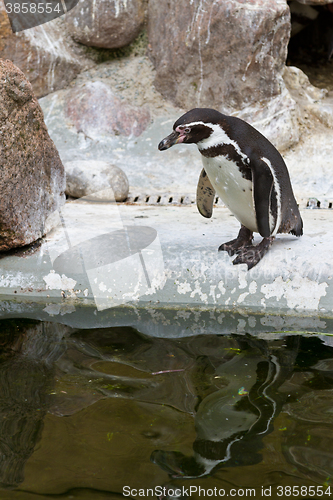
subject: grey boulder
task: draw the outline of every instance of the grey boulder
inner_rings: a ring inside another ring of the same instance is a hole
[[[123,201],[127,198],[129,190],[129,183],[126,175],[119,167],[104,161],[91,161],[78,160],[74,161],[69,161],[64,164],[66,172],[66,193],[73,197],[78,198],[90,195],[94,195],[94,199],[98,199],[102,201],[109,201],[109,187],[113,192],[115,201]],[[107,195],[107,200],[103,200],[105,195]]]

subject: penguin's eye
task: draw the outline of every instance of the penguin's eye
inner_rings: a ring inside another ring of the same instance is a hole
[[[187,127],[187,128],[184,129],[184,132],[187,134],[191,132],[191,129]]]

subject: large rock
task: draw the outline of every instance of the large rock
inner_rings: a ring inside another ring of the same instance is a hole
[[[114,94],[109,86],[100,81],[88,82],[82,86],[74,88],[68,93],[66,107],[66,113],[78,132],[82,132],[87,136],[94,139],[99,139],[104,136],[120,135],[127,136],[139,136],[146,128],[150,122],[150,113],[147,106],[137,107],[129,104],[122,100]]]
[[[297,102],[300,112],[300,117],[303,122],[307,120],[309,114],[315,116],[325,127],[333,128],[333,97],[330,97],[327,89],[321,89],[314,86],[310,83],[309,79],[302,71],[302,70],[296,67],[289,66],[285,68],[284,76],[284,80],[290,93]]]
[[[77,6],[66,15],[65,20],[68,24],[75,40],[85,45],[106,48],[119,48],[127,45],[135,39],[140,32],[143,26],[145,18],[145,8],[146,2],[143,0],[93,0],[80,0]]]
[[[65,87],[84,69],[94,64],[88,59],[77,50],[70,37],[66,35],[66,25],[63,20],[57,19],[40,26],[17,33],[12,33],[3,2],[0,2],[0,57],[4,59],[10,59],[27,77],[32,85],[35,94],[38,98]]]
[[[268,100],[252,104],[233,114],[246,121],[252,125],[271,141],[278,150],[282,151],[294,145],[298,142],[300,137],[299,124],[299,117],[300,111],[297,102],[293,99],[288,90],[285,88],[280,94]]]
[[[43,120],[43,113],[33,93],[31,85],[24,76],[22,72],[9,61],[0,60],[0,163],[1,167],[0,186],[0,247],[1,251],[31,243],[46,234],[52,227],[52,214],[59,209],[65,200],[65,180],[64,169],[55,146],[49,136]]]
[[[282,73],[287,54],[287,47],[290,34],[290,13],[286,0],[228,0],[219,2],[196,0],[189,2],[169,1],[164,3],[162,9],[160,0],[149,0],[148,29],[150,48],[150,55],[157,72],[155,83],[158,90],[174,103],[187,109],[197,106],[212,107],[227,112],[278,96],[283,89]]]

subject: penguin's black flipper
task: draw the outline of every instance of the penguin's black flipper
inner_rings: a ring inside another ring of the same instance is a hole
[[[271,193],[274,179],[271,171],[267,164],[262,159],[257,159],[255,160],[251,160],[250,167],[251,165],[254,201],[258,231],[262,237],[267,238],[271,235],[271,231],[269,222],[270,204]]]

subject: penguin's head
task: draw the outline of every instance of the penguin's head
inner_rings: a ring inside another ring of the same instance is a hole
[[[173,132],[159,143],[158,148],[161,151],[165,150],[176,144],[183,143],[189,144],[194,143],[198,143],[207,139],[214,133],[214,125],[220,124],[222,116],[218,111],[208,108],[195,108],[183,115],[174,123]]]

